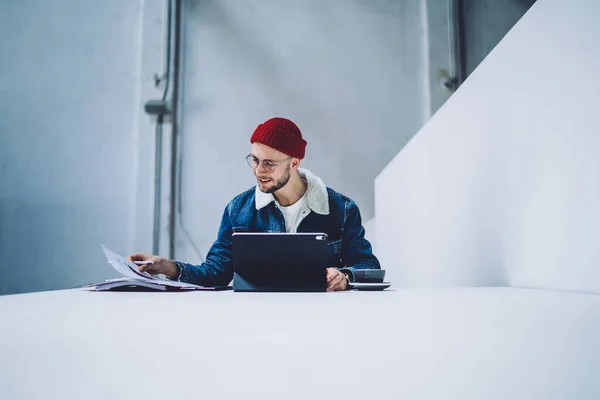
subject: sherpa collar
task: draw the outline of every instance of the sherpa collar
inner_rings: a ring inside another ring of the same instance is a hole
[[[318,214],[325,215],[329,215],[329,201],[327,189],[323,181],[318,177],[314,175],[309,171],[305,169],[299,168],[298,171],[300,175],[307,183],[307,190],[306,194],[307,206],[314,212]],[[269,193],[264,193],[260,191],[257,184],[255,191],[255,204],[257,211],[276,200],[273,195]]]

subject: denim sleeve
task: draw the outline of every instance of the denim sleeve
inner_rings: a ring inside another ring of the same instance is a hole
[[[354,201],[349,201],[346,205],[342,247],[342,265],[345,266],[339,270],[348,270],[355,276],[354,269],[381,269],[380,264],[378,260],[372,252],[372,247],[369,241],[364,238],[365,233],[359,209]]]
[[[231,205],[229,204],[225,209],[222,218],[217,238],[211,247],[205,261],[199,265],[194,265],[176,261],[180,269],[179,281],[186,282],[203,286],[225,286],[229,284],[233,277],[232,248],[232,226],[230,213]]]

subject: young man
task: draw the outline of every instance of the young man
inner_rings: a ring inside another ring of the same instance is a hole
[[[323,232],[328,235],[329,265],[327,271],[328,291],[346,290],[349,282],[353,282],[355,269],[380,269],[380,264],[372,252],[371,244],[364,238],[364,232],[358,207],[351,199],[325,186],[322,180],[306,170],[298,168],[305,154],[306,141],[302,137],[300,129],[290,120],[283,118],[272,118],[257,127],[251,138],[252,150],[246,159],[257,180],[257,186],[235,197],[225,208],[217,238],[210,250],[205,261],[200,265],[193,265],[160,257],[138,253],[128,256],[131,261],[143,261],[152,260],[153,264],[140,265],[139,270],[155,274],[164,274],[170,279],[183,281],[205,286],[223,286],[229,283],[233,276],[232,253],[232,233],[236,231],[267,232]]]

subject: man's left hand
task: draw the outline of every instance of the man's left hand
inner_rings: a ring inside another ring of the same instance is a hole
[[[327,268],[327,278],[328,286],[327,291],[342,291],[347,289],[348,283],[346,276],[336,268]]]

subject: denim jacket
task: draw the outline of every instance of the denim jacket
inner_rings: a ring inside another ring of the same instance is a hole
[[[373,254],[371,245],[364,237],[365,231],[362,225],[360,212],[356,204],[349,198],[325,186],[322,180],[304,169],[299,169],[300,175],[307,183],[306,201],[310,212],[305,215],[298,227],[297,232],[325,232],[328,237],[329,266],[348,272],[352,280],[355,269],[380,269],[380,264]],[[231,199],[224,211],[217,239],[213,244],[204,262],[198,266],[176,261],[181,270],[179,280],[205,286],[225,286],[232,280],[233,274],[232,251],[232,232],[286,232],[284,216],[278,207],[272,194],[265,194],[255,187]]]

